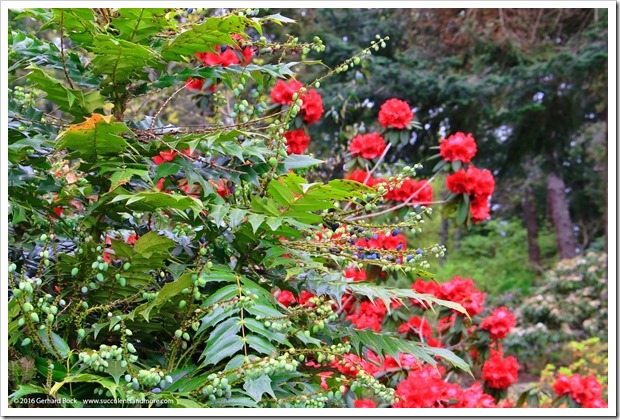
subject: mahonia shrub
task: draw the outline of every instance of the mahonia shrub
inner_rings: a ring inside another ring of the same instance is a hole
[[[512,407],[505,390],[518,380],[519,363],[501,344],[515,326],[515,317],[507,307],[489,308],[471,279],[458,277],[440,284],[433,280],[428,260],[445,256],[444,246],[416,247],[425,220],[436,206],[465,226],[487,220],[495,184],[491,171],[473,166],[477,147],[473,135],[457,132],[440,141],[431,177],[418,179],[419,167],[385,166],[385,155],[405,143],[419,126],[408,99],[392,98],[379,107],[376,130],[351,135],[346,178],[312,183],[308,177],[322,162],[305,153],[312,144],[311,130],[324,113],[320,90],[326,78],[359,65],[390,40],[379,36],[370,46],[308,84],[298,80],[292,68],[313,63],[308,57],[326,51],[319,37],[307,43],[291,37],[279,43],[264,35],[269,26],[293,23],[279,14],[263,15],[257,8],[214,12],[198,9],[13,9],[10,29],[9,168],[9,298],[10,406],[34,407],[30,395],[61,397],[50,404],[66,407]],[[192,98],[203,112],[204,125],[176,125],[169,110],[182,95]],[[430,183],[436,179],[446,183],[448,194],[437,201]],[[578,397],[574,401],[589,405],[594,399]],[[38,36],[19,28],[36,26]]]

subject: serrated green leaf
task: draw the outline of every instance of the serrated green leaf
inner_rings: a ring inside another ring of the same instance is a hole
[[[276,398],[276,397],[271,386],[271,380],[268,375],[264,374],[259,377],[255,379],[251,378],[246,378],[243,388],[248,394],[251,397],[257,402],[261,400],[263,394],[266,393],[272,396],[272,398]]]
[[[45,346],[49,353],[56,356],[56,357],[67,358],[70,352],[70,348],[66,341],[53,331],[49,333],[48,328],[44,330],[37,330],[37,334],[42,342]],[[51,341],[49,340],[51,335]]]
[[[284,159],[283,164],[286,170],[299,169],[306,168],[318,165],[324,163],[324,161],[311,157],[307,155],[303,155],[291,154]]]
[[[243,348],[243,342],[238,333],[241,327],[240,318],[234,317],[228,319],[216,326],[208,338],[206,347],[200,357],[200,360],[204,359],[201,365],[213,365],[218,363],[222,360],[235,354]]]
[[[265,220],[267,216],[260,214],[253,213],[248,216],[248,220],[252,227],[253,233],[256,233],[257,231]]]
[[[158,235],[155,231],[150,231],[137,240],[134,245],[133,250],[148,259],[154,254],[161,255],[166,255],[171,247],[175,246],[175,242],[167,237]]]
[[[247,210],[235,208],[230,210],[229,217],[230,221],[229,226],[233,229],[237,227],[242,223],[245,216],[248,212]]]
[[[270,355],[274,354],[276,352],[276,348],[266,339],[262,337],[255,335],[250,334],[246,334],[246,338],[249,346],[261,354]]]
[[[77,89],[70,89],[64,86],[63,82],[51,76],[35,66],[31,66],[28,78],[35,86],[45,92],[47,100],[54,102],[61,110],[70,114],[79,119],[84,118],[102,109],[105,104],[105,100],[99,92],[83,92]]]

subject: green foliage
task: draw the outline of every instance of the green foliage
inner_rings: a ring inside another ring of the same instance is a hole
[[[607,276],[606,272],[607,262],[607,254],[589,251],[584,255],[571,260],[560,261],[555,268],[546,273],[543,284],[532,291],[531,296],[524,299],[517,312],[517,326],[514,332],[506,341],[505,345],[513,351],[524,355],[524,360],[528,360],[536,366],[542,369],[546,360],[559,360],[563,353],[562,348],[571,341],[582,340],[592,337],[598,337],[603,342],[607,342]]]
[[[347,243],[314,240],[352,213],[338,204],[351,200],[362,210],[379,199],[377,191],[357,182],[339,179],[314,183],[300,174],[321,162],[309,156],[287,155],[283,134],[300,112],[296,105],[279,115],[263,115],[264,91],[280,77],[291,74],[292,64],[215,67],[195,70],[194,53],[214,50],[216,44],[236,45],[232,36],[252,27],[261,34],[264,22],[289,23],[280,14],[256,18],[254,9],[206,17],[201,24],[187,24],[187,11],[127,9],[54,9],[27,11],[18,15],[46,22],[40,27],[64,43],[60,52],[50,40],[11,27],[9,150],[10,241],[9,286],[9,349],[14,358],[10,367],[10,405],[22,407],[21,396],[37,394],[67,398],[61,407],[106,406],[81,402],[101,395],[125,400],[124,407],[157,405],[166,399],[171,407],[292,407],[345,406],[359,389],[370,390],[388,405],[394,403],[394,388],[361,370],[356,376],[341,374],[345,353],[361,355],[368,349],[396,357],[403,351],[434,364],[441,360],[468,372],[468,366],[450,350],[427,347],[414,340],[352,330],[339,310],[339,298],[347,289],[360,299],[413,299],[463,312],[462,306],[404,289],[349,285],[341,270],[357,261],[356,248]],[[128,104],[155,90],[171,87],[171,96],[183,91],[183,77],[193,71],[232,92],[229,100],[253,109],[245,118],[216,114],[207,118],[209,123],[194,130],[158,122],[161,109],[142,120],[127,116]],[[440,255],[437,247],[421,251],[405,263],[401,250],[389,261],[376,261],[374,268],[395,276],[405,273],[427,274],[427,254]],[[305,303],[284,307],[271,293],[294,288],[318,293]],[[426,210],[417,207],[395,224],[401,230],[416,230]],[[304,363],[309,360],[325,361],[334,375],[323,385],[319,374]],[[25,100],[15,84],[26,79],[25,91],[46,93],[44,100]],[[392,232],[392,226],[364,224],[365,228]],[[297,48],[292,42],[281,49]]]
[[[431,268],[439,279],[449,279],[455,276],[474,278],[479,288],[493,296],[498,296],[507,291],[519,291],[527,294],[536,277],[536,271],[528,265],[527,243],[526,232],[520,221],[514,220],[508,221],[492,220],[483,225],[477,226],[470,232],[465,233],[466,236],[458,241],[458,249],[455,242],[448,248],[454,250],[448,253],[448,257],[444,266],[440,266],[435,262]]]

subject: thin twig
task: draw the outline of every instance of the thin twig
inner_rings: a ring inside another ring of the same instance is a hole
[[[363,183],[365,186],[367,182],[368,182],[372,175],[384,159],[387,153],[391,147],[391,143],[388,143],[388,144],[379,158],[373,168],[369,171],[368,172],[368,168],[366,165],[367,175]],[[347,211],[350,207],[352,203],[353,202],[348,202],[343,211]]]
[[[153,130],[154,128],[155,123],[158,117],[163,110],[168,104],[171,100],[177,94],[183,89],[185,88],[185,84],[184,84],[174,92],[173,93],[162,105],[153,117],[153,118],[150,125],[149,130]]]
[[[61,8],[60,30],[60,39],[61,55],[61,59],[63,67],[64,73],[71,89],[75,89],[75,88],[69,76],[66,64],[64,52],[64,35],[63,37],[64,29],[64,24],[63,26],[64,18],[64,12]]]

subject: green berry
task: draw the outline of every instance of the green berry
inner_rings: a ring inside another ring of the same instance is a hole
[[[40,236],[40,240],[42,241],[46,241],[48,238],[49,237],[45,234],[43,234]]]
[[[177,338],[181,338],[183,334],[183,331],[179,329],[175,331],[175,335]]]
[[[179,305],[178,305],[180,309],[182,309],[186,306],[187,302],[185,300],[181,300],[179,303]]]
[[[123,269],[126,271],[130,269],[131,267],[131,263],[127,262],[123,265]]]
[[[27,337],[28,338],[26,338],[22,341],[21,346],[26,346],[30,344],[31,343],[31,339]]]
[[[30,315],[31,320],[34,322],[39,322],[39,318],[37,313],[36,312],[32,312]]]
[[[84,329],[82,328],[80,328],[77,332],[78,336],[81,338],[83,338],[84,337],[86,333]]]
[[[74,276],[75,276],[79,273],[79,269],[76,267],[74,267],[71,271],[71,275]]]
[[[270,166],[274,167],[277,166],[278,162],[276,158],[275,157],[271,157],[268,162],[269,162]]]

